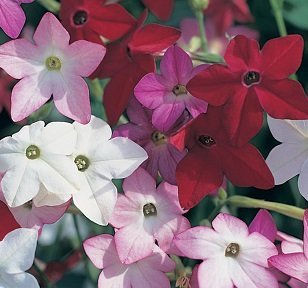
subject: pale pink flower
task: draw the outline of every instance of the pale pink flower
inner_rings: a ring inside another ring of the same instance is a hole
[[[165,53],[160,64],[160,70],[161,74],[151,73],[145,75],[139,82],[134,89],[134,93],[138,101],[146,107],[153,110],[152,119],[153,124],[159,131],[166,132],[173,126],[183,113],[186,108],[194,119],[201,113],[205,113],[207,110],[207,102],[194,97],[186,89],[186,85],[190,79],[207,67],[207,65],[201,65],[194,68],[192,62],[188,54],[178,46],[171,46]]]
[[[1,0],[0,3],[0,26],[7,35],[12,38],[17,38],[19,35],[25,23],[26,18],[25,14],[20,6],[23,3],[30,3],[34,1],[35,0]]]
[[[48,101],[52,95],[56,106],[60,113],[66,116],[82,123],[89,123],[91,115],[91,110],[89,96],[89,91],[86,83],[82,78],[90,75],[97,67],[105,55],[105,48],[101,45],[82,40],[77,41],[69,45],[70,36],[55,16],[49,12],[44,15],[35,32],[33,38],[34,43],[25,39],[19,39],[10,41],[0,46],[0,65],[8,74],[17,79],[21,79],[14,87],[12,91],[12,101],[11,116],[14,121],[20,121],[35,111]]]
[[[178,187],[163,181],[156,189],[156,182],[144,169],[139,168],[130,176],[124,180],[123,185],[124,195],[118,195],[118,199],[112,216],[110,222],[114,227],[118,229],[115,234],[115,241],[118,253],[122,263],[129,264],[141,259],[151,254],[155,246],[155,239],[158,244],[162,250],[167,251],[171,246],[174,235],[190,228],[190,224],[188,220],[181,215],[185,212],[180,206],[178,200]]]
[[[97,268],[102,270],[98,280],[98,288],[132,288],[170,288],[170,283],[165,273],[170,272],[175,268],[175,263],[160,249],[155,245],[152,252],[149,256],[131,264],[123,264],[120,260],[116,248],[114,238],[110,235],[104,234],[86,240],[83,245],[86,253],[90,259]]]
[[[304,226],[303,248],[297,243],[293,243],[289,241],[282,241],[281,247],[283,254],[281,254],[274,256],[269,259],[269,263],[279,270],[288,275],[307,284],[308,284],[308,210],[305,211],[303,222]]]
[[[277,254],[277,250],[274,244],[260,233],[256,232],[250,233],[246,224],[236,217],[226,214],[220,213],[212,222],[213,229],[206,227],[195,227],[175,236],[174,242],[177,248],[186,256],[193,259],[202,259],[203,261],[198,268],[198,283],[200,288],[214,287],[217,288],[231,288],[235,286],[238,288],[257,287],[278,287],[278,283],[275,277],[268,269],[268,264],[267,260],[269,257]]]

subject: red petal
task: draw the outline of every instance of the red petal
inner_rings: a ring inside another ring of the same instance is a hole
[[[8,208],[6,204],[1,201],[0,202],[0,214],[1,216],[0,241],[10,232],[18,228],[20,228],[20,226],[16,221],[12,214]]]
[[[216,157],[212,154],[213,148],[210,151],[197,146],[189,152],[178,164],[176,172],[176,178],[179,190],[179,197],[180,205],[185,209],[189,209],[196,205],[206,196],[221,186],[223,182],[223,174]]]
[[[226,62],[229,66],[231,70],[244,72],[249,70],[254,71],[259,71],[261,60],[259,44],[256,40],[247,38],[247,37],[242,35],[238,35],[232,39],[226,49],[225,53],[224,58]]]
[[[289,35],[287,36],[269,40],[264,46],[262,50],[262,58],[261,73],[265,76],[276,80],[286,78],[297,70],[301,64],[304,45],[303,38],[299,35]]]
[[[308,119],[308,100],[302,87],[299,82],[293,80],[287,79],[282,80],[263,80],[259,86],[255,86],[255,90],[258,97],[261,105],[264,109],[271,117],[280,119],[284,119],[301,120]]]
[[[239,148],[229,146],[221,147],[220,152],[221,159],[224,172],[226,176],[234,185],[238,186],[249,187],[251,186],[262,189],[269,189],[274,187],[274,179],[271,172],[268,167],[264,159],[258,150],[254,146],[247,144]]]
[[[241,74],[236,73],[232,72],[229,68],[223,65],[215,64],[199,73],[189,81],[186,87],[191,94],[196,97],[204,100],[210,104],[216,106],[224,105],[228,98],[235,93],[242,86],[241,81]]]
[[[246,0],[238,0],[236,1],[232,1],[233,5],[234,5],[233,9],[234,17],[238,22],[250,22],[254,20],[253,16],[251,14],[248,6]]]
[[[161,51],[167,48],[173,44],[179,39],[180,35],[180,31],[176,29],[171,27],[154,24],[148,24],[136,31],[130,41],[129,46],[133,52],[137,52],[148,53],[150,54]]]
[[[142,0],[143,4],[148,7],[154,15],[162,20],[166,21],[171,15],[173,8],[173,4],[174,6],[173,0]]]

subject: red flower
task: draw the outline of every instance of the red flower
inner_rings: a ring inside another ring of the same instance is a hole
[[[221,108],[210,106],[206,114],[202,114],[177,134],[173,136],[172,142],[179,148],[187,147],[189,151],[187,155],[179,162],[176,172],[176,178],[179,189],[179,198],[181,206],[185,209],[189,209],[197,204],[204,197],[222,185],[224,176],[235,185],[247,187],[252,186],[263,189],[268,189],[274,186],[274,179],[262,156],[256,148],[248,143],[239,148],[232,145],[231,141],[223,128],[221,120],[224,116]]]
[[[117,4],[104,5],[107,0],[62,0],[61,3],[60,16],[63,26],[67,29],[71,36],[71,42],[82,39],[101,44],[106,40],[111,41],[118,39],[128,32],[135,25],[136,21],[133,16],[126,11],[121,5]]]
[[[308,119],[308,102],[304,91],[301,85],[296,81],[287,78],[288,76],[296,71],[300,65],[303,49],[303,38],[297,34],[284,37],[278,38],[267,41],[260,53],[258,42],[243,36],[237,36],[229,43],[224,57],[228,66],[219,64],[213,65],[196,76],[187,84],[187,89],[195,96],[204,100],[210,104],[215,106],[219,106],[223,105],[224,114],[223,125],[232,141],[233,144],[240,146],[249,141],[252,137],[256,135],[261,128],[263,119],[263,108],[272,118],[287,119]]]
[[[209,6],[207,8],[204,12],[205,15],[213,21],[219,33],[224,35],[227,29],[233,24],[234,20],[241,22],[249,22],[253,21],[253,17],[250,12],[249,8],[245,0],[215,0],[209,2]]]
[[[151,54],[164,50],[173,44],[180,37],[180,32],[176,29],[169,27],[156,24],[149,24],[142,26],[147,16],[146,10],[140,17],[136,26],[132,31],[119,41],[111,43],[107,46],[107,52],[101,66],[92,76],[102,78],[111,78],[105,89],[104,94],[103,101],[109,123],[112,125],[116,124],[120,116],[127,106],[129,98],[132,93],[135,86],[144,75],[151,72],[154,72],[155,66],[154,58]]]
[[[142,1],[146,7],[150,8],[149,9],[154,15],[160,19],[165,21],[168,20],[171,15],[173,9],[174,1],[172,0],[142,0]]]
[[[0,213],[1,217],[0,236],[0,241],[10,232],[18,228],[20,228],[20,226],[16,221],[12,214],[6,205],[6,204],[1,201],[0,202]]]

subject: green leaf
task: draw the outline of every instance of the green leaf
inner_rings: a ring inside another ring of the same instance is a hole
[[[306,0],[284,0],[284,8],[283,15],[285,19],[293,25],[299,28],[308,30],[308,20],[307,22],[308,16],[308,1]]]

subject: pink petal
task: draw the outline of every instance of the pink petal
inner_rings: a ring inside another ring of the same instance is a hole
[[[304,234],[303,238],[304,244],[304,254],[307,259],[308,259],[308,210],[305,210],[303,222],[304,222]]]
[[[194,119],[202,113],[206,113],[208,105],[209,104],[205,101],[192,96],[190,93],[187,98],[184,99],[185,104],[186,108],[192,116]]]
[[[103,270],[99,276],[98,283],[98,288],[114,288],[116,287],[131,288],[131,284],[130,283],[128,278],[127,280],[127,269],[125,265],[114,265]]]

